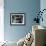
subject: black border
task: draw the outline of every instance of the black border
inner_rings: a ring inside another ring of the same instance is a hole
[[[22,26],[26,25],[26,16],[25,15],[27,14],[23,13],[10,13],[10,25],[13,26]],[[11,15],[14,14],[24,14],[24,24],[11,24]]]

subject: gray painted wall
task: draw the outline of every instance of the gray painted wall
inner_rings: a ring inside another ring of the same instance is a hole
[[[8,41],[17,41],[21,38],[25,36],[26,34],[32,30],[32,25],[35,25],[35,22],[33,22],[34,17],[38,16],[36,14],[36,12],[38,12],[40,8],[40,0],[4,0],[4,39]],[[26,14],[25,17],[26,15],[26,25],[22,26],[11,26],[10,23],[10,13],[16,13],[17,12],[21,13],[22,12]]]

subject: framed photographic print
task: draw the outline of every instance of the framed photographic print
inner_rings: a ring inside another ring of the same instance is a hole
[[[25,14],[23,13],[10,13],[10,24],[13,25],[25,25]]]

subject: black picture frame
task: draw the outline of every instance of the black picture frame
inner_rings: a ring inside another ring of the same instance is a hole
[[[25,19],[26,21],[25,13],[10,13],[10,25],[15,25],[17,26],[21,25],[25,25],[26,23]]]

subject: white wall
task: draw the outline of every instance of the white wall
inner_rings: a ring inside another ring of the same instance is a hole
[[[0,42],[4,41],[4,7],[3,9],[4,5],[4,1],[2,0],[0,0]]]
[[[44,8],[46,9],[46,0],[40,0],[40,5],[41,9],[45,9]]]
[[[46,0],[40,0],[40,10],[43,11],[41,10],[46,9],[46,4]],[[43,12],[43,17],[42,15],[43,19],[43,23],[41,20],[40,23],[40,24],[46,27],[46,10]]]
[[[40,0],[40,10],[46,9],[46,0]],[[46,27],[46,11],[44,11],[43,14],[42,18],[43,16],[43,21],[44,22],[40,21],[40,25],[42,25]],[[46,43],[46,42],[45,41],[45,43]]]

